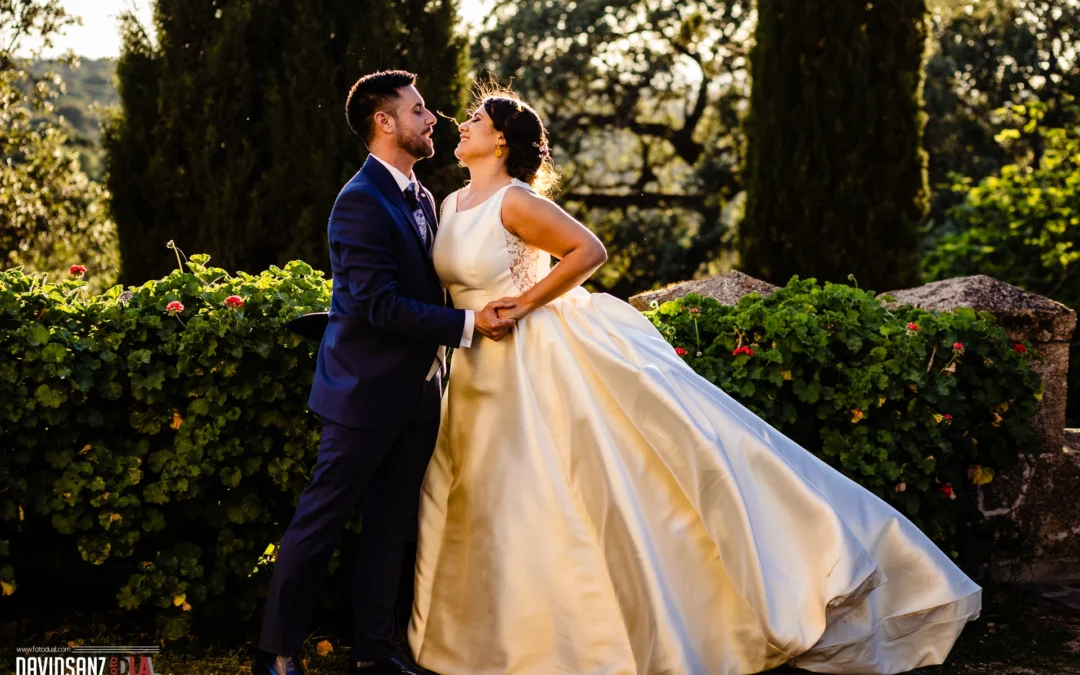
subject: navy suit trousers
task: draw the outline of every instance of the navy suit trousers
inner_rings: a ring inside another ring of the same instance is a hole
[[[345,525],[362,499],[362,523],[352,584],[354,619],[352,658],[361,661],[377,660],[398,654],[395,606],[407,555],[416,540],[420,489],[436,442],[440,418],[441,381],[439,375],[423,384],[424,390],[417,408],[405,421],[386,428],[360,430],[329,421],[323,422],[320,446],[312,479],[302,494],[292,520],[282,540],[275,563],[258,647],[277,655],[296,656],[306,635],[315,605],[317,592]]]

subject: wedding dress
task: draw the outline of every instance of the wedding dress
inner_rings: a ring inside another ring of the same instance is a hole
[[[784,664],[822,673],[895,673],[942,662],[964,626],[981,612],[981,589],[900,513],[799,446],[691,370],[644,316],[623,301],[577,288],[520,320],[509,337],[500,342],[480,338],[454,353],[438,443],[422,489],[415,600],[408,638],[418,663],[443,675],[734,675],[759,672]],[[435,266],[458,308],[481,310],[490,300],[519,295],[550,271],[550,256],[508,233],[501,223],[501,203],[509,185],[475,208],[456,211],[456,194],[447,200],[433,251]]]

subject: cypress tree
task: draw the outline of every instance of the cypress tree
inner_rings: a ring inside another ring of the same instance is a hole
[[[360,75],[384,68],[405,68],[419,74],[418,86],[431,109],[458,115],[467,93],[464,37],[456,33],[456,0],[338,2],[334,0],[223,0],[213,3],[157,0],[154,10],[156,45],[129,18],[118,73],[122,110],[107,126],[105,141],[110,163],[109,181],[122,258],[122,282],[139,283],[166,273],[176,260],[164,244],[171,239],[187,253],[209,253],[222,268],[254,272],[295,259],[326,267],[326,220],[341,185],[361,166],[366,150],[345,122],[344,105],[349,88]],[[452,123],[437,124],[436,157],[417,164],[417,173],[438,195],[461,180],[452,150]]]
[[[739,232],[742,271],[783,285],[793,274],[841,283],[852,273],[861,286],[882,290],[916,284],[919,277],[918,228],[927,211],[926,156],[920,145],[926,118],[922,110],[923,66],[928,27],[926,0],[905,0],[901,2],[826,2],[822,0],[759,0],[755,47],[751,52],[752,85],[750,113],[746,121],[747,151],[743,175],[747,193],[746,215]]]

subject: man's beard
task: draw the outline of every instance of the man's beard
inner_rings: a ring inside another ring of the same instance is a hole
[[[421,134],[408,137],[399,137],[398,141],[399,147],[417,160],[431,157],[434,153],[433,148],[429,143],[429,139]]]

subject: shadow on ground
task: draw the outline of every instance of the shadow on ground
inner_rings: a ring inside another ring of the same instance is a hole
[[[979,674],[1008,675],[1080,675],[1080,583],[1070,586],[1016,585],[984,588],[984,609],[979,619],[969,624],[964,630],[945,664],[941,666],[921,668],[911,672],[923,675],[975,675]],[[769,675],[805,675],[805,671],[787,667],[769,671]]]
[[[1065,586],[1011,585],[985,588],[983,616],[967,626],[945,665],[912,671],[924,675],[992,674],[997,675],[1080,675],[1080,584]],[[15,646],[111,645],[161,645],[161,653],[153,657],[154,675],[234,675],[251,672],[247,645],[233,640],[233,646],[205,645],[193,638],[163,643],[151,634],[124,627],[120,612],[74,615],[69,612],[37,613],[31,618],[0,618],[0,672],[14,672]],[[338,638],[339,631],[314,631],[305,642],[302,655],[309,675],[345,675],[348,649]],[[807,672],[787,667],[769,671],[769,675],[795,675]],[[235,628],[253,638],[258,629],[253,621]]]

